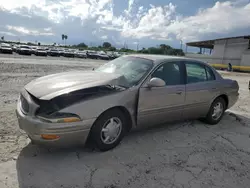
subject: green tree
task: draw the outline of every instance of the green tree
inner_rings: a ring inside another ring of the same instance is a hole
[[[164,54],[168,55],[169,53],[170,50],[171,52],[172,48],[172,47],[168,45],[164,44],[160,44],[160,49],[162,50],[162,54]]]
[[[149,49],[148,47],[148,52],[151,54],[163,54],[163,50],[161,48],[151,47]]]
[[[82,48],[87,48],[88,47],[85,43],[81,42],[83,43],[79,43],[77,46],[77,47]]]
[[[104,42],[103,45],[104,48],[110,48],[112,45],[108,42]]]
[[[1,40],[4,41],[4,36],[3,37],[2,35]]]
[[[109,50],[112,51],[116,51],[116,48],[114,47],[110,47]]]

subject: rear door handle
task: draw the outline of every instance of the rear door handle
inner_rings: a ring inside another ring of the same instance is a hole
[[[218,89],[214,87],[212,88],[210,89],[212,90],[216,90]]]

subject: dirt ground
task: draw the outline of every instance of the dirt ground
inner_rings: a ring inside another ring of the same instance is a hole
[[[236,105],[227,112],[219,125],[211,126],[195,121],[164,125],[153,128],[133,132],[126,136],[120,145],[111,151],[102,153],[85,148],[74,148],[61,150],[55,149],[46,149],[31,145],[26,135],[19,130],[15,114],[16,101],[20,90],[25,84],[37,77],[53,73],[78,69],[90,69],[103,63],[98,61],[87,64],[87,60],[82,60],[72,64],[66,60],[61,60],[55,65],[47,65],[43,62],[35,65],[34,59],[25,60],[0,58],[0,188],[86,188],[150,187],[148,188],[173,187],[195,188],[220,187],[232,188],[245,187],[249,188],[250,180],[250,98],[248,87],[249,75],[236,73],[222,73],[224,77],[236,79],[240,86],[240,98]]]

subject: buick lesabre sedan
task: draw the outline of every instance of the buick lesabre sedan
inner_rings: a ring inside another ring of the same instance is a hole
[[[239,87],[237,81],[228,79],[223,79],[219,73],[213,68],[205,63],[195,60],[177,57],[152,55],[126,55],[118,58],[107,63],[92,71],[77,71],[54,74],[42,77],[32,81],[25,86],[21,92],[17,107],[17,115],[20,128],[24,130],[29,136],[33,143],[49,145],[65,146],[70,144],[83,144],[88,140],[93,142],[102,152],[113,148],[118,145],[126,133],[136,127],[160,124],[168,122],[191,119],[201,119],[209,124],[217,124],[222,118],[225,110],[233,106],[237,102]]]

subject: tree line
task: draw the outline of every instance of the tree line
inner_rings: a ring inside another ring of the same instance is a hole
[[[103,46],[90,47],[84,43],[83,42],[76,45],[71,46],[74,48],[84,49],[95,50],[113,51],[116,51],[132,53],[139,53],[150,54],[175,55],[183,56],[185,55],[182,49],[177,49],[173,48],[170,46],[165,44],[161,44],[157,47],[142,48],[142,49],[137,51],[132,49],[126,48],[117,49],[108,42],[105,42],[101,45]]]
[[[82,42],[76,45],[66,45],[66,42],[68,38],[68,36],[64,34],[61,35],[61,36],[64,43],[64,47],[69,48],[76,48],[82,50],[90,50],[101,51],[99,50],[108,51],[115,51],[131,53],[135,53],[152,54],[172,55],[184,56],[185,55],[182,49],[176,49],[171,47],[171,46],[164,44],[160,44],[159,46],[155,47],[143,48],[137,51],[137,50],[130,49],[126,47],[120,48],[122,49],[117,49],[116,47],[112,46],[112,44],[108,42],[103,42],[103,44],[98,46],[89,46]],[[36,45],[40,46],[42,44],[39,42],[35,43],[37,44],[30,42],[27,43],[27,45]],[[5,39],[3,35],[0,39],[5,42],[10,43],[14,43],[10,41],[5,41]],[[51,46],[56,46],[56,43],[53,43]],[[26,44],[24,43],[16,42],[18,43],[16,44]],[[51,45],[44,45],[46,46],[50,46]]]

